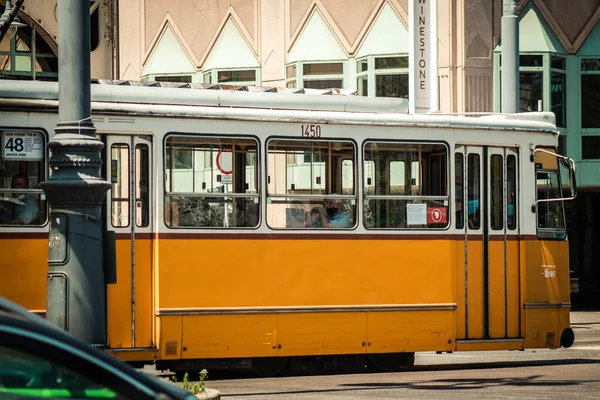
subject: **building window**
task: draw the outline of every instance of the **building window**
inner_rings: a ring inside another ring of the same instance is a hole
[[[174,75],[170,76],[156,76],[154,77],[154,81],[161,82],[166,82],[187,83],[191,83],[192,79],[193,78],[189,75]]]
[[[16,35],[9,40],[3,40],[0,44],[0,76],[8,76],[17,77],[20,79],[49,80],[56,81],[58,77],[58,59],[41,35],[37,35],[35,30],[29,26],[26,26],[18,29]]]
[[[408,98],[409,92],[408,56],[401,55],[397,56],[387,56],[377,57],[371,56],[357,60],[357,87],[359,95],[366,96],[387,97]]]
[[[233,70],[219,69],[214,69],[203,72],[203,82],[207,84],[217,83],[220,84],[247,85],[259,85],[258,76],[258,69],[237,69]]]
[[[566,63],[564,57],[551,55],[551,74],[550,91],[551,111],[556,115],[556,125],[563,128],[566,127],[567,120],[566,109]]]
[[[559,128],[566,128],[567,121],[566,112],[566,60],[564,56],[550,53],[521,53],[519,57],[519,112],[552,111],[556,117],[556,124]],[[501,96],[501,78],[502,58],[500,52],[494,55],[495,63],[496,82],[495,109],[500,112]],[[564,129],[560,129],[564,133]]]
[[[600,108],[600,59],[581,59],[581,110],[582,128],[586,129],[595,129],[600,128],[600,115],[598,111]]]
[[[543,79],[544,75],[543,66],[543,56],[535,54],[526,54],[519,57],[519,112],[543,111]]]
[[[328,89],[337,88],[342,89],[344,81],[344,62],[315,62],[313,63],[296,63],[286,66],[286,87],[291,88]],[[302,71],[302,74],[298,74],[298,71]]]
[[[91,44],[90,51],[96,50],[100,42],[100,16],[99,18],[100,10],[100,2],[95,0],[91,0],[90,3],[90,46]]]
[[[600,115],[597,113],[600,108],[600,58],[589,58],[581,60],[581,109],[582,135],[581,139],[582,159],[600,159]]]

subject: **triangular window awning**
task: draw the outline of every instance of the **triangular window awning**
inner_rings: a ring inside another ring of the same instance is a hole
[[[319,11],[315,9],[303,28],[288,55],[287,62],[309,61],[316,60],[320,61],[343,60],[348,57],[330,29],[327,25]]]
[[[192,63],[183,47],[168,24],[164,28],[163,33],[151,53],[142,72],[142,76],[169,74],[179,74],[184,75],[195,74],[197,70],[193,63]]]
[[[523,11],[519,19],[519,53],[532,52],[566,54],[566,52],[558,39],[554,35],[552,31],[540,16],[531,2],[530,2]],[[501,41],[494,50],[494,52],[501,52]]]
[[[203,67],[204,71],[216,69],[256,68],[261,66],[256,56],[241,32],[236,25],[232,18],[228,18],[219,36],[207,57]]]
[[[356,54],[356,58],[372,55],[387,54],[406,54],[409,50],[409,34],[408,30],[394,11],[389,3],[386,3],[374,22],[365,39]]]

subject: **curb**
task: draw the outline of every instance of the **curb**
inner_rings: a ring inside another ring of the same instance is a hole
[[[219,391],[213,389],[205,388],[206,389],[202,392],[194,395],[197,399],[206,400],[220,400],[220,392],[217,392]]]

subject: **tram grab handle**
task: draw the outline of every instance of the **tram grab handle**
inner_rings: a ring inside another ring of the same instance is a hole
[[[105,231],[103,237],[103,266],[104,272],[105,284],[116,284],[117,280],[116,271],[116,235],[115,231]]]

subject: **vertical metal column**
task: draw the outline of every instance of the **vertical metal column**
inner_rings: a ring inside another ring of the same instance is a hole
[[[101,206],[110,184],[102,179],[100,172],[102,161],[100,152],[104,144],[95,137],[95,129],[91,120],[90,27],[89,2],[78,0],[58,0],[59,95],[59,120],[53,140],[47,145],[51,152],[49,163],[52,172],[50,178],[39,186],[45,191],[50,207],[49,263],[47,305],[47,318],[81,340],[95,346],[103,347],[106,342],[106,307],[105,278],[103,268],[103,243]]]
[[[503,0],[503,12],[501,26],[501,41],[502,45],[501,52],[501,113],[517,113],[519,109],[519,33],[517,7],[517,0]]]

